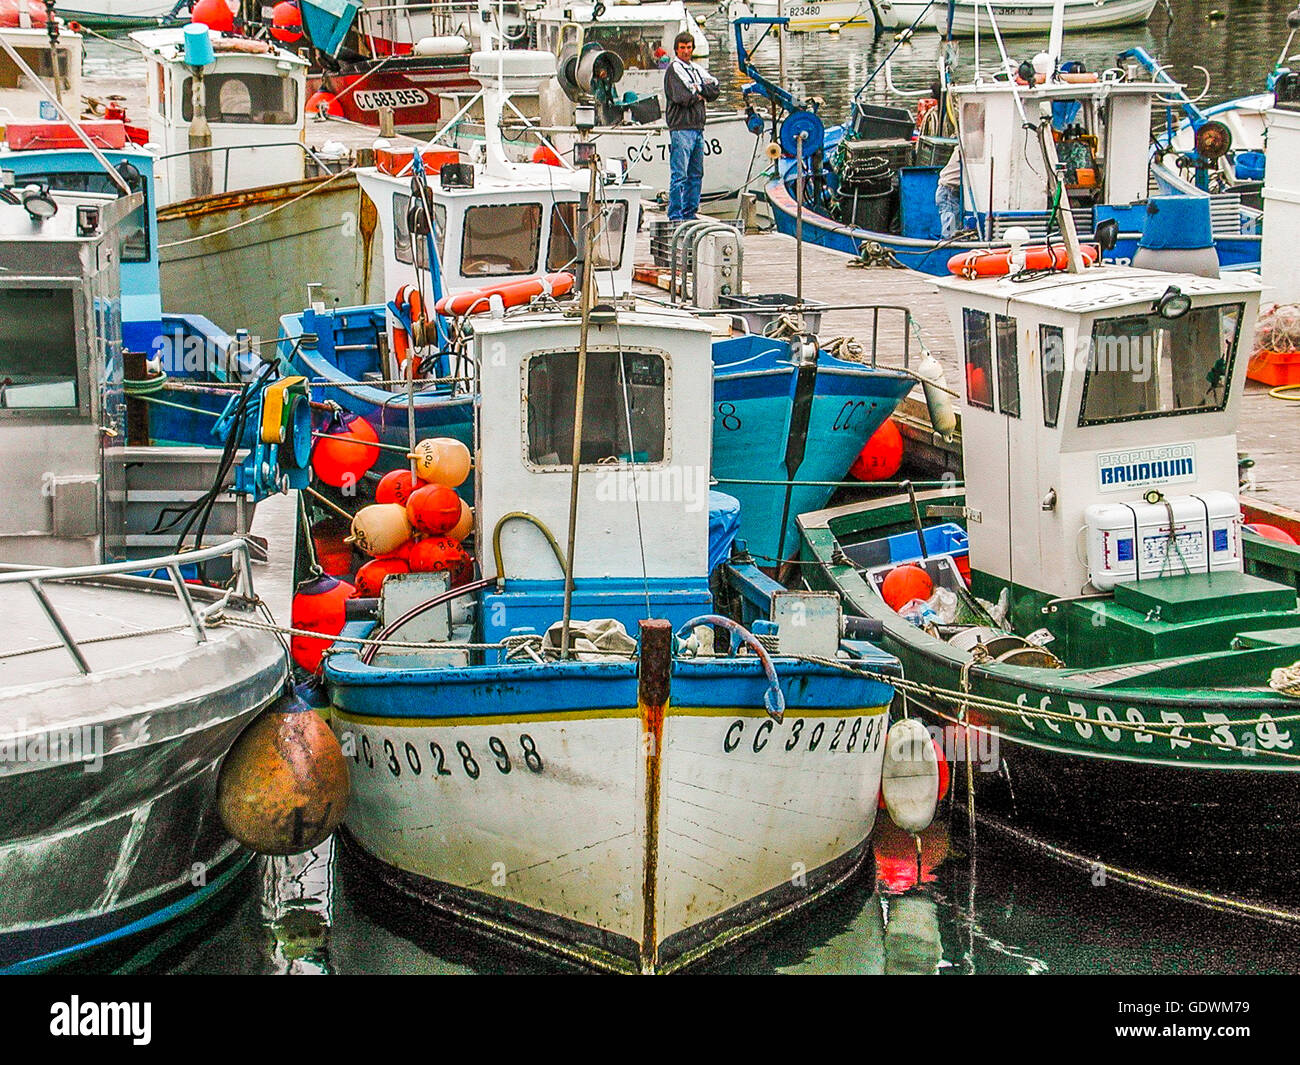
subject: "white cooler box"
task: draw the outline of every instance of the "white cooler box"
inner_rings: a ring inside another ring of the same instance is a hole
[[[1198,495],[1173,497],[1168,501],[1173,513],[1176,548],[1170,545],[1169,510],[1164,503],[1110,503],[1090,505],[1084,512],[1087,537],[1087,558],[1090,581],[1098,589],[1107,592],[1123,581],[1151,579],[1187,573],[1242,570],[1240,525],[1243,518],[1235,495],[1214,491]]]

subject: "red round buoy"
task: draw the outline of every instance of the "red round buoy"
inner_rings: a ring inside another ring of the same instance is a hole
[[[307,97],[304,109],[306,114],[313,115],[318,113],[321,105],[324,105],[326,114],[332,117],[344,117],[344,112],[338,97],[321,89]]]
[[[463,566],[468,557],[460,543],[446,536],[431,536],[413,545],[409,554],[409,563],[411,571],[418,572],[451,571],[454,577],[457,573],[459,567]]]
[[[287,43],[295,43],[303,37],[301,12],[297,5],[289,0],[282,0],[272,8],[272,20],[271,35],[277,40]]]
[[[349,413],[331,419],[322,431],[327,435],[317,437],[311,453],[311,464],[316,476],[324,483],[339,488],[353,488],[364,473],[374,465],[379,456],[378,448],[371,446],[378,441],[377,433],[369,423],[358,415]]]
[[[932,737],[932,743],[934,747],[937,761],[938,775],[938,794],[937,801],[942,801],[947,794],[950,784],[950,769],[942,747],[937,740]]]
[[[384,578],[392,574],[409,572],[410,567],[406,561],[400,558],[390,556],[373,559],[360,568],[356,575],[356,597],[376,597],[380,595]]]
[[[405,506],[411,494],[424,483],[414,476],[409,469],[393,470],[383,476],[375,489],[375,503],[397,503]]]
[[[881,588],[882,596],[891,609],[897,611],[907,603],[915,599],[927,600],[933,592],[933,583],[926,571],[918,566],[909,564],[896,567],[886,576]]]
[[[991,408],[993,399],[986,371],[982,367],[967,364],[966,369],[967,398],[969,402]]]
[[[232,32],[234,28],[233,12],[224,0],[197,0],[191,9],[191,21],[195,23],[201,23],[218,32]]]
[[[345,622],[345,602],[356,591],[352,584],[324,575],[318,578],[310,579],[299,586],[293,598],[291,608],[291,624],[293,628],[322,633],[325,638],[293,636],[290,642],[293,659],[301,667],[313,673],[319,669],[322,657],[336,635],[341,632]]]
[[[1262,523],[1249,523],[1242,527],[1251,531],[1262,537],[1282,543],[1292,545],[1297,545],[1297,540],[1284,530],[1273,525]]]
[[[557,167],[562,166],[562,161],[556,152],[549,145],[541,144],[536,147],[533,152],[531,157],[531,161],[536,164],[543,164]]]
[[[886,480],[893,477],[901,467],[904,447],[901,433],[892,419],[887,418],[876,430],[868,440],[850,468],[849,476],[857,480],[866,481]]]
[[[462,512],[461,501],[454,489],[441,484],[428,484],[411,493],[406,503],[407,514],[413,528],[425,533],[441,535],[456,527],[460,521]]]

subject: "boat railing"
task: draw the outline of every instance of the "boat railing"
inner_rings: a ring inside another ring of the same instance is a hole
[[[413,46],[421,35],[447,36],[459,33],[473,41],[473,21],[478,12],[477,4],[454,0],[439,3],[368,5],[362,7],[357,16],[357,32],[369,47],[372,57],[395,53],[394,46],[400,44]],[[428,19],[428,31],[423,26],[417,31],[416,20]]]
[[[158,157],[161,162],[207,153],[211,154],[222,153],[223,157],[222,176],[222,186],[218,192],[223,193],[229,192],[230,154],[237,151],[249,151],[293,147],[298,149],[324,174],[333,173],[328,161],[316,153],[312,148],[297,141],[287,141],[262,144],[241,144],[202,146],[169,153]]]
[[[254,598],[249,545],[245,539],[234,539],[211,547],[166,556],[89,566],[69,567],[47,567],[14,569],[5,565],[0,573],[0,585],[25,584],[31,589],[39,605],[81,674],[86,676],[92,672],[79,645],[46,593],[45,584],[54,582],[91,581],[114,576],[133,576],[151,590],[163,584],[162,580],[138,576],[164,571],[185,612],[197,644],[206,643],[206,619],[209,612],[197,609],[189,587],[182,576],[181,568],[229,557],[232,566],[233,582],[217,605],[234,596],[250,600]]]

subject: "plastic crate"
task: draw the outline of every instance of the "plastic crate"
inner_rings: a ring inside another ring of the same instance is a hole
[[[723,294],[719,300],[720,307],[744,319],[751,333],[763,335],[767,326],[798,302],[794,295],[777,293],[741,296]],[[803,303],[803,316],[806,329],[815,334],[820,331],[822,312],[816,309],[827,305],[823,302],[805,299]]]
[[[915,132],[915,119],[908,109],[884,105],[856,102],[852,109],[851,125],[854,140],[894,139],[898,138],[910,140]]]

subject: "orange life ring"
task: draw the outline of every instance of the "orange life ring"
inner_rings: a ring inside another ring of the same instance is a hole
[[[499,296],[506,308],[526,304],[534,297],[546,293],[557,296],[566,294],[572,290],[576,279],[572,273],[562,272],[495,284],[441,298],[435,306],[436,313],[447,317],[483,313],[489,310],[491,296]]]
[[[418,322],[423,322],[427,325],[427,321],[424,317],[422,299],[417,289],[403,285],[397,290],[393,303],[400,309],[406,313],[414,328]],[[393,351],[399,367],[404,367],[414,340],[400,318],[395,321],[392,338]],[[416,374],[420,370],[417,357]]]
[[[969,279],[1002,276],[1010,272],[1011,249],[980,249],[956,254],[948,260],[948,268],[951,273]],[[1025,270],[1065,270],[1068,265],[1068,255],[1063,245],[1034,245],[1024,247]],[[1099,259],[1099,248],[1095,245],[1081,245],[1081,252],[1085,265],[1094,265]]]

